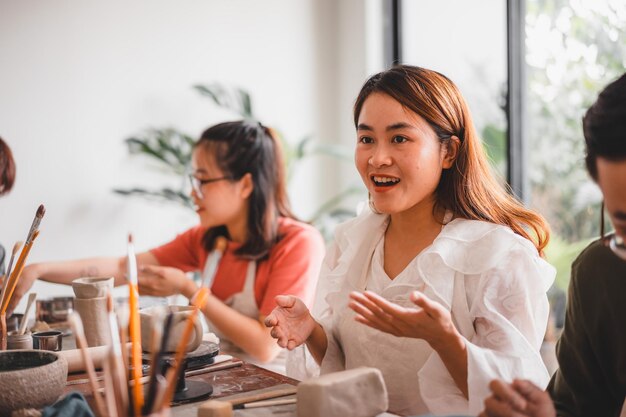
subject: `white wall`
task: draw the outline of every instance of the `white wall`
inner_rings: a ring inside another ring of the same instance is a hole
[[[49,2],[0,0],[0,134],[12,147],[18,168],[14,192],[0,200],[0,242],[9,249],[16,240],[23,240],[39,203],[44,203],[47,211],[41,226],[41,234],[31,254],[30,261],[55,260],[77,257],[122,255],[128,231],[133,231],[138,250],[144,250],[166,241],[196,222],[195,214],[173,205],[163,205],[117,196],[110,191],[115,187],[162,185],[164,178],[146,168],[145,160],[128,157],[123,139],[150,127],[174,126],[196,137],[206,126],[234,117],[219,110],[192,90],[190,85],[216,81],[249,89],[255,101],[257,115],[267,124],[279,127],[288,138],[298,139],[309,134],[331,141],[353,144],[350,122],[351,101],[368,73],[366,17],[365,1],[283,0],[176,1],[154,0],[132,1],[60,0]],[[321,201],[337,189],[336,173],[346,169],[333,166],[333,160],[310,160],[299,169],[289,187],[296,212],[305,219]],[[60,292],[48,284],[36,284],[40,299]]]

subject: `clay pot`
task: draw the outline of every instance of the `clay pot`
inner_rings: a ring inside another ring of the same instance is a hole
[[[24,408],[35,408],[39,409],[52,404],[59,398],[65,388],[67,377],[67,363],[64,358],[52,352],[27,350],[15,350],[11,351],[0,352],[0,417],[9,417],[12,411]]]
[[[188,315],[197,307],[189,306],[158,306],[140,310],[140,315],[141,337],[142,349],[146,352],[151,352],[151,337],[153,325],[152,320],[154,314],[157,309],[165,310],[167,315],[170,311],[174,315],[172,321],[169,337],[165,348],[165,352],[175,352],[182,337],[186,326]],[[195,351],[202,342],[203,332],[200,319],[197,314],[194,326],[194,330],[191,335],[188,343],[186,347],[186,352]]]
[[[88,299],[77,298],[73,301],[75,310],[80,316],[83,325],[85,337],[89,347],[106,345],[110,343],[110,332],[109,323],[107,319],[108,312],[107,307],[107,297],[100,297],[96,298],[86,298]]]
[[[72,281],[72,287],[75,294],[76,298],[83,299],[106,297],[109,292],[113,290],[114,278],[112,277],[87,277],[83,278],[77,278]]]

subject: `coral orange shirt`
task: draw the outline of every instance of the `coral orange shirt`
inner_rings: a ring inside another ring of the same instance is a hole
[[[324,242],[318,231],[311,226],[282,216],[279,220],[279,234],[283,238],[270,250],[268,258],[258,263],[254,288],[255,297],[261,316],[267,316],[276,306],[274,299],[276,295],[293,295],[302,299],[309,308],[311,308],[320,268],[324,254]],[[202,246],[202,238],[206,230],[199,225],[179,235],[172,241],[149,251],[157,258],[160,265],[178,268],[186,272],[193,271],[203,271],[209,252]],[[233,242],[229,242],[222,257],[211,288],[212,294],[223,301],[243,290],[249,260],[236,257],[233,252],[241,245]]]

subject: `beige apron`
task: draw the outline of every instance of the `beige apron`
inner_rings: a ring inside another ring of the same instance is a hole
[[[346,359],[345,368],[350,369],[360,366],[366,366],[378,368],[382,372],[388,392],[390,412],[402,415],[415,415],[428,414],[429,410],[421,398],[418,373],[434,351],[427,342],[421,339],[394,336],[355,322],[355,312],[346,308],[338,323],[338,337]],[[467,302],[463,274],[456,274],[454,282],[452,306],[452,320],[459,331],[469,338],[475,333],[470,319],[462,320],[462,323],[457,322],[456,317],[468,317],[469,308]],[[389,284],[379,295],[388,300],[404,307],[416,307],[408,297],[413,290],[423,291],[425,285],[420,276],[418,280],[409,283]],[[370,275],[374,271],[372,263],[373,250],[368,265],[364,268],[357,291],[363,291],[367,288]],[[466,314],[454,314],[454,310],[466,312]]]
[[[234,294],[223,302],[228,306],[232,308],[239,313],[258,321],[259,319],[259,310],[255,300],[254,287],[256,276],[256,261],[249,261],[248,264],[244,286],[241,292]],[[220,339],[220,353],[227,354],[237,357],[245,361],[281,374],[285,374],[285,370],[286,354],[284,350],[272,361],[268,363],[260,363],[234,344],[223,334],[219,330],[209,319],[205,317],[210,331],[216,334]],[[211,279],[211,277],[204,277],[207,272],[206,266],[202,279]],[[204,284],[210,288],[213,281]],[[207,265],[211,262],[207,258]]]

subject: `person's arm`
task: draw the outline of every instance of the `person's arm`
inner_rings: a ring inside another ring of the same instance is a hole
[[[126,258],[107,257],[109,258],[94,258],[54,262],[46,262],[27,265],[24,269],[15,289],[7,311],[12,311],[19,302],[22,297],[27,293],[37,279],[48,282],[70,285],[74,279],[81,277],[114,277],[114,286],[126,284]],[[145,252],[137,255],[137,260],[138,264],[158,264],[156,259],[150,252]]]
[[[266,318],[264,322],[266,327],[271,328],[271,336],[276,339],[279,347],[292,350],[304,343],[305,343],[317,364],[320,365],[327,351],[328,343],[326,334],[322,326],[314,320],[305,304],[297,297],[281,295],[275,298],[277,306]]]

